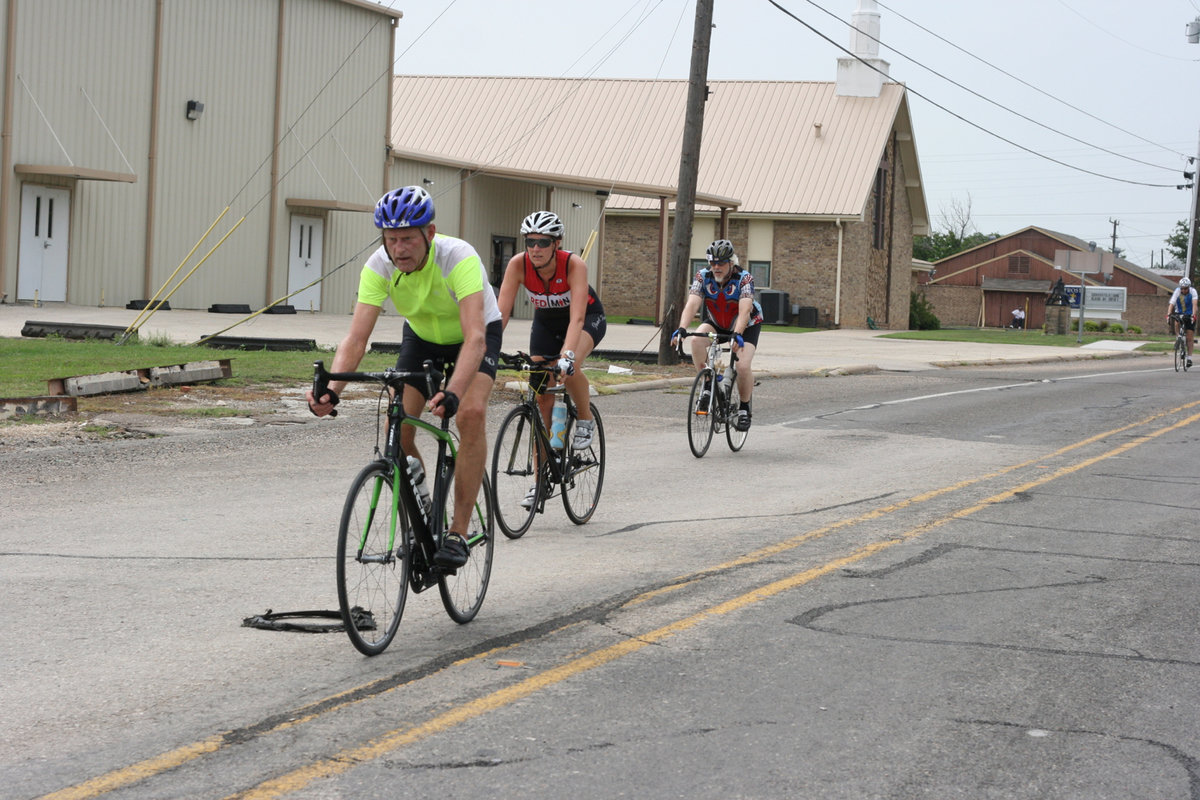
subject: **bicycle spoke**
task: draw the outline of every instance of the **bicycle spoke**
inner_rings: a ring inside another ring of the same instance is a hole
[[[572,405],[567,433],[568,451],[562,490],[564,508],[569,518],[576,524],[584,524],[591,518],[598,504],[604,476],[605,440],[602,420],[595,404],[589,404],[594,423],[593,438],[589,447],[577,450],[570,446],[574,433],[574,427],[577,420],[577,411]]]
[[[495,518],[502,532],[510,538],[518,538],[530,528],[538,504],[537,500],[527,507],[523,504],[531,487],[537,484],[536,434],[533,413],[528,406],[520,405],[509,412],[499,430],[494,447],[491,472],[491,481],[495,503]]]
[[[337,554],[337,570],[339,605],[347,635],[358,650],[367,655],[377,655],[385,650],[394,637],[403,613],[408,587],[409,564],[407,543],[410,530],[404,515],[396,509],[392,483],[392,467],[380,460],[365,467],[355,479],[348,493],[339,527]]]
[[[439,579],[439,589],[444,606],[449,616],[460,624],[470,622],[476,615],[482,605],[490,580],[494,547],[494,533],[493,492],[485,475],[482,480],[467,531],[463,532],[469,546],[469,557],[466,564],[456,569],[454,575],[442,575]],[[446,510],[446,520],[451,519],[453,514],[454,480],[452,475],[446,486],[447,505]]]

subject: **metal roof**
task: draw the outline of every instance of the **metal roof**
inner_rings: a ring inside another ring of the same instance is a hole
[[[663,189],[677,186],[688,82],[680,80],[637,80],[421,76],[394,77],[392,144],[395,155],[469,165],[488,171],[514,171],[583,178],[620,196],[610,197],[609,208],[654,209]],[[698,205],[732,205],[711,200],[715,197],[740,200],[739,213],[775,216],[860,217],[869,199],[876,170],[894,129],[900,141],[915,227],[925,226],[927,214],[903,85],[886,83],[879,98],[837,97],[834,82],[709,81],[698,180]]]

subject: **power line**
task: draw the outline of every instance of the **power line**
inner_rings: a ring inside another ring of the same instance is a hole
[[[1014,80],[1032,90],[1094,120],[1129,136],[1183,158],[1188,158],[1185,154],[1126,130],[1106,120],[1072,104],[1056,96],[989,62],[971,51],[965,49],[923,26],[883,3],[877,0],[878,5],[891,13],[962,53]]]
[[[1136,185],[1154,188],[1175,188],[1177,184],[1157,184],[1112,176],[1074,165],[1049,156],[998,134],[976,123],[938,103],[905,83],[907,92],[922,99],[951,116],[972,127],[1030,154],[1073,170],[1101,178],[1131,185]],[[814,34],[839,50],[856,59],[869,68],[886,78],[891,79],[886,73],[878,69],[799,18],[774,0],[766,0],[781,12],[810,30]]]
[[[875,37],[866,31],[859,31],[860,34],[869,38],[905,59],[938,77],[980,99],[1037,126],[1078,143],[1114,156],[1132,161],[1143,165],[1174,172],[1176,168],[1153,163],[1134,158],[1086,141],[1064,132],[1019,112],[968,87],[915,59],[903,52]],[[849,27],[853,27],[852,23],[846,21],[819,5],[813,0],[805,0],[812,6]]]

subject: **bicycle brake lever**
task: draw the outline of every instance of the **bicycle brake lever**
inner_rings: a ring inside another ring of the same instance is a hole
[[[322,360],[314,361],[314,374],[312,388],[312,394],[315,401],[320,402],[321,397],[327,393],[328,389],[328,372],[326,371]],[[337,417],[337,409],[332,409],[329,416],[333,417]]]

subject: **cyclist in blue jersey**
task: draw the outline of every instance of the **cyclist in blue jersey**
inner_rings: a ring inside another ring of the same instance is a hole
[[[1198,295],[1189,278],[1185,276],[1179,282],[1169,301],[1167,318],[1170,324],[1170,316],[1173,311],[1182,317],[1182,323],[1186,332],[1187,354],[1187,366],[1192,366],[1192,358],[1198,299]],[[1175,334],[1174,328],[1171,334]]]
[[[487,456],[486,407],[494,383],[502,337],[501,316],[481,259],[466,241],[436,233],[433,199],[422,187],[409,186],[387,192],[375,206],[375,224],[382,232],[382,244],[368,259],[361,272],[357,300],[349,330],[334,355],[331,372],[355,371],[362,358],[386,298],[405,319],[397,370],[421,371],[425,360],[454,364],[453,374],[444,389],[429,397],[424,380],[414,380],[405,386],[402,399],[406,414],[418,417],[426,407],[437,417],[456,417],[460,441],[457,457],[453,514],[434,560],[443,567],[456,568],[465,564],[470,554],[464,535],[482,483]],[[318,417],[331,414],[345,383],[332,381],[327,395],[317,398],[307,391],[308,408]],[[415,445],[415,428],[405,425],[401,429],[403,451],[420,458]]]
[[[696,273],[676,331],[671,339],[673,346],[686,331],[687,326],[703,305],[703,316],[697,332],[716,332],[733,336],[731,347],[738,355],[737,389],[741,400],[735,425],[738,431],[747,431],[751,424],[751,399],[754,383],[752,364],[763,319],[761,307],[754,299],[754,281],[749,272],[741,270],[731,242],[722,238],[711,243],[705,252],[709,265]],[[706,367],[707,345],[701,336],[692,339],[692,358],[697,371]],[[701,396],[700,402],[705,405],[708,399]]]

